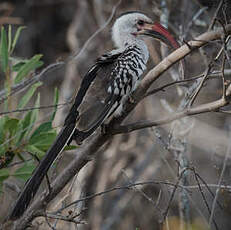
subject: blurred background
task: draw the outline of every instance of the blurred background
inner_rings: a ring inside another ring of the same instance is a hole
[[[56,229],[112,230],[117,229],[211,229],[230,230],[231,206],[231,164],[230,157],[226,152],[230,150],[231,122],[229,114],[214,112],[184,118],[161,127],[140,130],[129,134],[117,135],[101,149],[94,160],[87,165],[73,182],[70,189],[70,184],[52,203],[49,209],[53,211],[70,202],[114,187],[119,187],[139,182],[145,183],[141,186],[134,186],[129,189],[119,189],[80,203],[74,208],[80,212],[78,220],[85,223],[77,224],[61,221],[51,221],[51,225]],[[28,58],[36,54],[43,54],[44,65],[38,72],[50,64],[60,61],[65,61],[73,55],[78,55],[89,37],[105,24],[118,1],[108,0],[43,0],[11,1],[1,0],[0,5],[0,25],[12,24],[14,31],[20,25],[25,25],[26,29],[22,33],[14,53],[15,57]],[[42,80],[44,84],[40,87],[41,97],[41,105],[51,105],[53,101],[54,88],[58,87],[60,94],[60,103],[68,102],[78,89],[81,79],[97,57],[113,48],[110,29],[116,17],[126,11],[137,10],[160,22],[171,31],[180,44],[193,39],[208,30],[215,14],[220,21],[215,23],[214,27],[227,24],[231,17],[231,5],[229,0],[222,1],[218,0],[123,0],[117,6],[115,15],[106,28],[92,39],[75,60],[47,73]],[[183,108],[187,100],[187,95],[199,84],[198,80],[168,88],[144,99],[123,123],[142,120],[158,120]],[[222,45],[221,41],[215,41],[189,55],[185,60],[185,77],[190,78],[203,74],[211,61],[215,58]],[[221,78],[217,77],[208,80],[195,101],[195,105],[214,101],[220,98],[222,94]],[[171,51],[157,41],[147,40],[150,52],[149,70],[163,59]],[[152,88],[157,88],[179,78],[179,65],[177,64],[161,77]],[[5,217],[10,204],[15,199],[16,193],[6,189],[9,193],[1,195],[2,204],[0,210],[0,216]],[[58,163],[59,171],[78,153],[78,149],[62,155]],[[59,109],[53,126],[60,127],[69,108],[68,105]],[[215,204],[213,209],[213,202],[224,161],[226,166],[222,180],[222,186],[217,199],[221,205]],[[35,229],[51,229],[46,220],[42,218],[34,220]],[[217,60],[211,72],[221,71],[221,61]],[[230,62],[225,66],[227,79],[231,79],[231,67]],[[181,186],[176,192],[172,201],[170,201],[175,185],[178,181]],[[160,227],[166,209],[169,208],[167,222]],[[40,110],[40,118],[46,121],[46,115],[50,110]],[[210,227],[211,209],[214,217]],[[15,181],[20,188],[23,182]],[[227,52],[230,58],[230,43]],[[67,192],[69,197],[62,198]],[[190,166],[190,170],[184,169]]]

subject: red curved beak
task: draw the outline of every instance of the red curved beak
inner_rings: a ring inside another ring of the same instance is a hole
[[[141,34],[145,35],[150,36],[163,42],[167,45],[172,47],[173,48],[177,49],[179,46],[179,45],[172,35],[170,34],[166,28],[165,28],[160,24],[156,22],[157,23],[152,24],[146,23],[143,25],[141,29],[137,34]]]

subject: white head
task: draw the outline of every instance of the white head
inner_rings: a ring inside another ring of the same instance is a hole
[[[143,35],[151,36],[164,42],[169,44],[174,47],[176,47],[176,43],[172,36],[171,36],[167,30],[158,23],[153,23],[153,22],[150,18],[145,15],[141,13],[136,11],[131,11],[133,12],[128,12],[121,15],[115,22],[112,29],[112,38],[115,44],[118,48],[122,48],[126,46],[131,44],[143,42]]]
[[[152,23],[152,20],[148,18],[148,17],[141,13],[135,12],[127,12],[129,13],[122,14],[115,22],[112,29],[112,38],[116,46],[119,48],[126,46],[126,44],[130,44],[136,42],[137,39],[141,39],[140,35],[139,37],[135,35],[139,30],[139,23],[146,22]]]

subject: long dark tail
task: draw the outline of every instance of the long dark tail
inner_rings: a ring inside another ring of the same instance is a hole
[[[26,183],[13,208],[9,216],[9,219],[13,220],[19,218],[24,212],[27,208],[31,201],[35,195],[43,179],[47,173],[50,167],[60,152],[61,152],[72,136],[74,132],[75,128],[75,123],[72,123],[67,125],[63,127],[56,139],[42,160],[34,171],[32,176],[31,177]]]

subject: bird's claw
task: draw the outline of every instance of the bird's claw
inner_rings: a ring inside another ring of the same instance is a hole
[[[129,98],[129,102],[132,104],[135,104],[136,102],[135,98],[131,95],[129,95],[128,100]]]
[[[101,132],[102,134],[106,134],[108,126],[107,124],[101,124]]]

